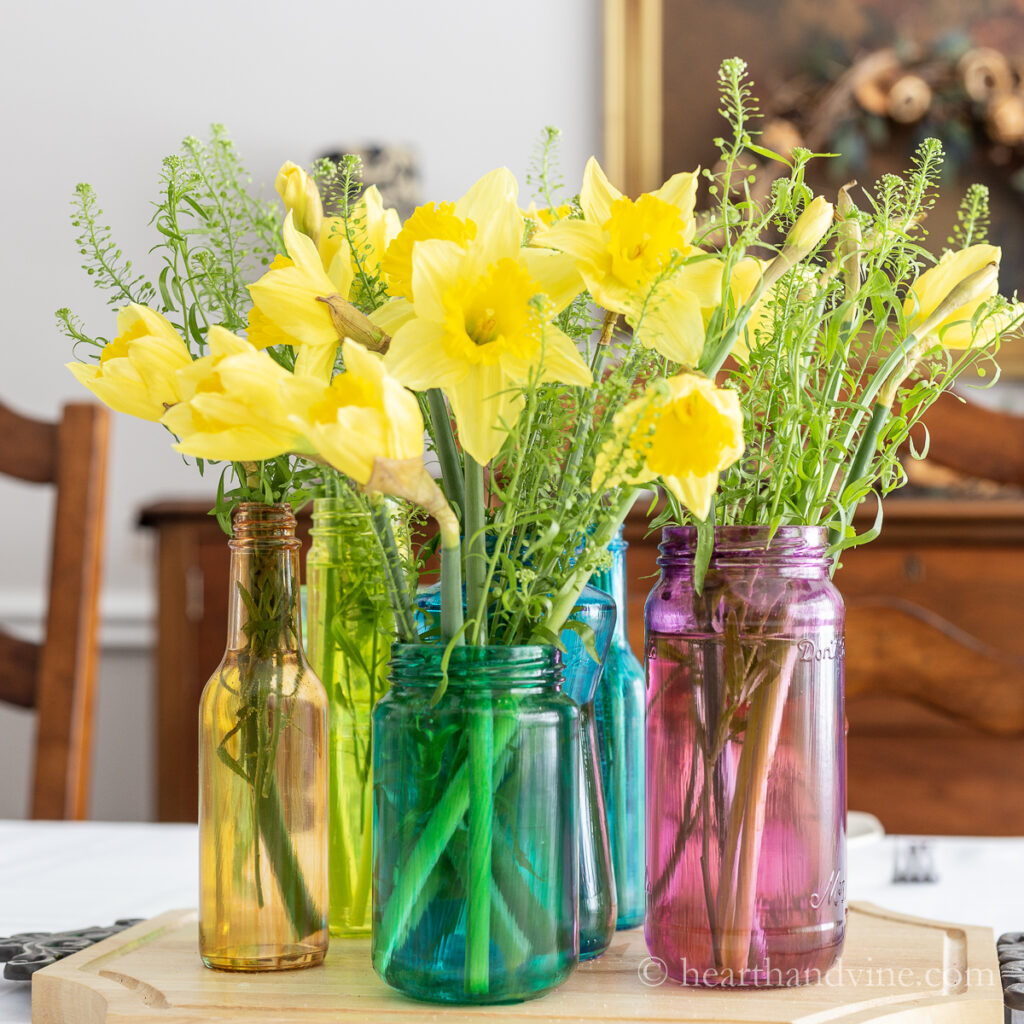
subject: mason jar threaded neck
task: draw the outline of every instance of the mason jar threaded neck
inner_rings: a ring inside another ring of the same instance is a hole
[[[826,571],[832,563],[827,554],[828,536],[825,526],[781,526],[773,532],[769,526],[751,526],[716,526],[714,546],[709,566],[717,568],[726,568],[759,565],[815,571]],[[692,569],[698,546],[698,529],[692,526],[680,527],[663,528],[657,563],[662,568]]]
[[[318,536],[344,525],[350,525],[353,520],[366,519],[367,530],[372,528],[370,521],[362,507],[352,495],[315,498],[313,502],[311,536]]]
[[[476,689],[505,690],[536,687],[561,687],[563,670],[560,654],[554,646],[544,645],[486,646],[460,646],[452,649],[447,666],[447,691]],[[446,647],[439,644],[409,644],[395,643],[391,650],[390,674],[393,687],[435,689],[444,677],[443,662]]]

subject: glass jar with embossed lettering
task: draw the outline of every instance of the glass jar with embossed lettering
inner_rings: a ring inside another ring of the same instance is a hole
[[[698,531],[685,527],[665,529],[660,547],[661,575],[646,602],[647,713],[646,722],[646,939],[651,954],[663,961],[667,974],[685,984],[782,987],[819,980],[840,955],[845,931],[845,751],[843,699],[844,606],[831,581],[826,532],[818,527],[718,527],[709,566],[699,592],[693,579]]]

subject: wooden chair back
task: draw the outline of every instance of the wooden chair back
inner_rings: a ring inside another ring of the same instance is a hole
[[[0,631],[0,700],[37,710],[37,731],[31,807],[32,818],[79,819],[86,817],[90,778],[92,731],[97,658],[98,597],[102,555],[102,534],[109,427],[108,410],[95,404],[68,404],[56,424],[25,417],[0,404],[0,473],[26,482],[56,485],[47,617],[43,642],[37,645]]]
[[[991,410],[970,402],[963,402],[951,394],[945,394],[938,399],[924,417],[930,440],[928,460],[967,476],[1017,486],[1024,486],[1024,416]]]

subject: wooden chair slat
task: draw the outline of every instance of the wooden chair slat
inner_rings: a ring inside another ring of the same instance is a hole
[[[8,636],[0,636],[0,699],[37,709],[38,718],[31,811],[34,818],[82,818],[86,816],[91,768],[92,732],[97,661],[98,605],[109,423],[108,410],[98,405],[78,403],[65,406],[61,421],[51,425],[21,416],[0,404],[0,434],[5,440],[0,470],[25,481],[56,483],[57,498],[55,507],[49,582],[49,597],[44,644],[35,646]]]
[[[0,629],[0,701],[31,709],[35,705],[36,679],[38,670],[39,652],[39,645],[14,637]]]
[[[0,402],[0,438],[4,439],[0,445],[0,474],[35,483],[52,483],[56,481],[57,471],[57,446],[58,424],[22,416]]]

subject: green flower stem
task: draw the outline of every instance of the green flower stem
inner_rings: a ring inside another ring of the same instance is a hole
[[[575,429],[563,472],[560,487],[560,494],[564,498],[578,486],[576,476],[587,447],[586,441],[590,432],[596,400],[596,388],[584,389],[580,402],[580,407]],[[602,327],[602,331],[595,349],[591,363],[591,372],[595,382],[599,383],[619,314],[607,310]]]
[[[496,884],[506,900],[506,904],[518,927],[533,948],[550,948],[553,944],[555,925],[551,912],[536,896],[521,873],[516,859],[515,852],[505,831],[500,829],[495,833],[492,854],[492,865]]]
[[[368,783],[365,787],[365,801],[362,840],[356,878],[356,883],[351,900],[352,920],[353,926],[361,926],[365,922],[368,908],[372,874],[372,829],[370,825],[370,818],[372,814],[372,788]]]
[[[374,528],[383,550],[386,572],[386,579],[392,606],[395,614],[397,638],[399,642],[410,643],[419,643],[419,636],[402,560],[394,535],[391,519],[386,503],[380,499],[372,502],[372,516]]]
[[[868,424],[861,438],[853,460],[839,492],[841,496],[849,485],[867,475],[877,448],[878,438],[889,416],[890,410],[886,404],[878,403],[874,407]],[[834,545],[841,539],[839,530],[834,528],[829,533],[829,542]],[[847,514],[852,515],[855,502],[851,502]]]
[[[508,905],[496,881],[491,879],[491,918],[495,943],[501,948],[505,969],[511,972],[520,967],[526,959],[530,948],[530,941],[519,926]]]
[[[468,761],[464,761],[456,771],[415,844],[402,861],[403,867],[398,881],[383,910],[379,934],[386,937],[381,953],[381,972],[386,971],[398,943],[406,937],[415,919],[420,895],[436,865],[466,814],[470,804],[470,770]],[[492,768],[499,780],[507,765],[508,746],[516,730],[516,721],[510,716],[504,716],[494,726],[492,748]]]
[[[289,616],[287,586],[279,571],[276,552],[257,551],[253,554],[251,594],[239,582],[239,588],[249,610],[246,648],[238,656],[242,706],[238,728],[241,745],[239,761],[233,761],[226,745],[234,729],[223,738],[217,756],[250,783],[255,830],[253,855],[258,904],[263,907],[261,848],[265,851],[296,936],[302,938],[319,929],[322,918],[307,887],[300,864],[289,835],[274,771],[280,730],[294,726],[285,718],[282,669],[276,658],[282,634],[290,640],[296,636],[298,624]],[[271,703],[270,672],[277,678],[272,692],[276,699]]]
[[[433,433],[444,485],[445,494],[449,502],[457,506],[461,515],[465,516],[465,492],[463,482],[463,473],[458,450],[455,443],[449,412],[442,392],[436,388],[431,388],[426,393],[433,429]]]
[[[487,588],[486,583],[487,569],[483,467],[466,452],[465,457],[465,490],[466,506],[464,516],[466,546],[466,609],[470,620],[471,642],[475,645],[487,645]]]
[[[461,554],[461,546],[457,541],[454,546],[442,546],[441,555],[441,631],[444,642],[455,641],[456,645],[464,645],[464,623]]]
[[[489,700],[484,698],[471,715],[469,729],[469,828],[467,914],[466,987],[468,993],[487,993],[489,986],[489,969],[491,926],[491,860],[494,818],[494,796],[492,785],[494,750],[493,720]]]
[[[296,936],[302,938],[318,930],[322,918],[306,886],[303,873],[288,834],[276,781],[271,777],[256,798],[258,827],[287,912]]]
[[[533,635],[527,642],[531,644],[550,642],[543,637],[560,634],[590,579],[590,572],[578,566],[554,598],[550,608]],[[614,513],[588,541],[588,545],[602,551],[611,542],[639,495],[639,489],[630,489],[624,495]]]

